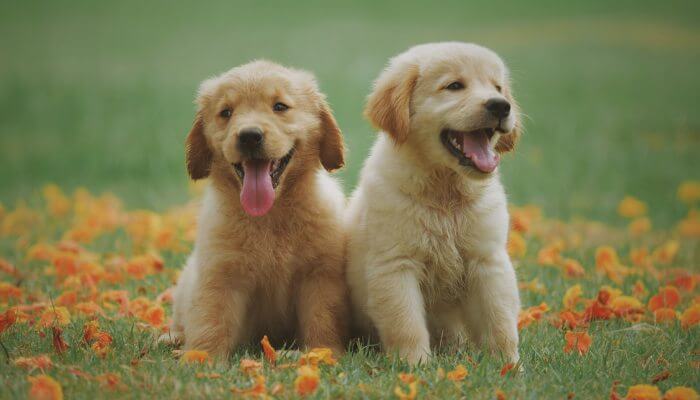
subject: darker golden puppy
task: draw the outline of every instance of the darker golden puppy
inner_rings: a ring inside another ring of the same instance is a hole
[[[344,348],[348,315],[347,287],[344,280],[343,239],[340,220],[345,200],[339,185],[327,173],[342,166],[344,150],[341,133],[311,74],[264,61],[257,61],[236,68],[202,83],[197,99],[198,106],[193,127],[187,139],[187,168],[192,179],[210,178],[210,182],[203,201],[195,247],[179,279],[174,295],[174,313],[171,332],[162,339],[183,341],[185,349],[203,349],[217,356],[225,356],[239,344],[260,339],[265,333],[274,340],[296,342],[305,347],[324,346],[339,352]]]

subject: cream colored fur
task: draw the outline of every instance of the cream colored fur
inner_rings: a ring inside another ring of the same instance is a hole
[[[385,350],[415,363],[427,360],[431,354],[431,343],[458,342],[465,334],[475,344],[503,354],[511,363],[519,360],[517,318],[520,306],[516,276],[506,249],[509,218],[505,194],[497,171],[485,174],[459,164],[440,141],[440,132],[446,128],[468,131],[491,124],[482,109],[485,100],[499,96],[512,102],[513,111],[508,119],[501,122],[506,132],[494,135],[490,145],[500,151],[512,150],[519,131],[517,108],[510,94],[507,71],[499,57],[492,52],[479,46],[461,43],[440,43],[417,46],[394,58],[379,78],[369,99],[366,114],[383,131],[373,146],[345,215],[345,225],[349,235],[347,272],[357,328],[364,336],[376,331]],[[444,86],[455,80],[463,81],[465,90],[445,93]]]

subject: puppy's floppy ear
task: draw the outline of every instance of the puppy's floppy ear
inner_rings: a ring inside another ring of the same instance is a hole
[[[520,109],[517,103],[513,97],[509,88],[506,88],[504,93],[506,98],[511,105],[511,112],[514,116],[515,120],[514,127],[510,133],[500,136],[495,148],[497,152],[502,153],[513,151],[522,133],[522,124],[520,116]]]
[[[407,63],[392,64],[386,68],[375,82],[373,91],[370,95],[364,112],[366,117],[376,126],[391,136],[397,144],[403,143],[407,138],[410,127],[410,103],[412,94],[416,84],[419,73],[418,66]]]
[[[186,139],[186,159],[187,169],[191,179],[196,180],[208,177],[211,167],[213,155],[204,134],[204,122],[200,111],[196,113],[192,128]]]
[[[344,167],[344,157],[345,149],[342,134],[339,128],[330,108],[325,100],[321,100],[319,115],[321,123],[321,137],[319,155],[321,163],[326,170],[330,172],[338,169]]]

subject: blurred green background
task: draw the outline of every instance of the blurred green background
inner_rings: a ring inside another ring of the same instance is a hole
[[[547,1],[349,2],[340,6],[328,2],[188,2],[124,1],[3,2],[0,6],[0,202],[9,205],[36,192],[45,183],[54,182],[69,190],[82,185],[93,191],[112,190],[131,206],[161,210],[188,198],[183,142],[192,120],[194,93],[200,80],[255,58],[267,58],[315,72],[335,111],[350,149],[348,166],[341,174],[347,193],[354,187],[359,170],[375,135],[361,113],[366,94],[387,59],[414,44],[450,39],[484,44],[501,54],[511,68],[516,96],[526,114],[526,133],[517,151],[503,161],[502,173],[512,203],[539,203],[550,216],[610,218],[623,195],[632,194],[648,202],[655,221],[668,225],[684,212],[674,197],[680,181],[700,178],[700,30],[698,1]]]

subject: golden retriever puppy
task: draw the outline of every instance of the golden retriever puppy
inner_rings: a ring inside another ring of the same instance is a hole
[[[350,312],[348,289],[345,281],[344,241],[341,218],[346,201],[339,185],[328,173],[344,165],[344,147],[341,132],[312,74],[265,61],[254,61],[202,82],[197,99],[197,112],[186,142],[187,169],[192,179],[210,178],[203,200],[195,245],[174,291],[174,314],[170,332],[162,340],[184,342],[184,348],[204,350],[217,357],[225,357],[240,344],[258,341],[266,334],[274,341],[294,342],[303,347],[329,347],[340,354],[344,349]]]
[[[361,173],[360,182],[350,201],[344,222],[349,233],[348,278],[357,326],[362,332],[378,334],[384,349],[399,355],[412,364],[429,359],[432,345],[457,340],[466,335],[476,343],[501,352],[513,363],[519,359],[517,321],[520,304],[515,273],[506,250],[509,219],[505,194],[498,175],[499,154],[512,149],[519,134],[518,112],[510,91],[506,66],[494,52],[473,44],[450,42],[419,45],[393,58],[376,81],[365,111],[371,122],[383,131],[375,143]]]

